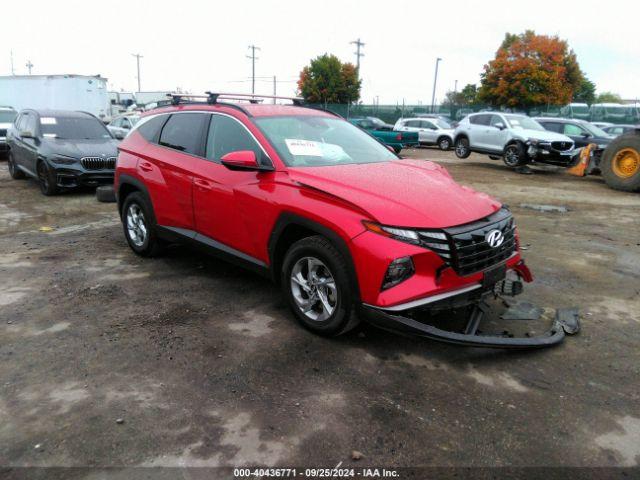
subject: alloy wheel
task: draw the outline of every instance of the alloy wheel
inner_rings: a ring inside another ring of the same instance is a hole
[[[329,268],[320,260],[314,257],[303,257],[296,262],[291,271],[290,284],[293,297],[298,308],[305,316],[311,320],[319,322],[329,319],[334,312],[338,304],[338,292],[335,280]]]
[[[138,204],[133,203],[129,207],[127,211],[126,221],[128,234],[133,244],[137,247],[142,247],[147,239],[148,231],[144,214]]]
[[[515,146],[508,146],[504,154],[505,162],[508,166],[517,166],[519,162],[519,152],[517,147]]]
[[[466,145],[461,141],[459,141],[456,146],[456,152],[459,156],[463,156],[466,155],[467,149]]]

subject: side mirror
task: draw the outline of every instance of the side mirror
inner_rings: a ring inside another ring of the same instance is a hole
[[[126,135],[123,132],[117,131],[114,132],[114,137],[117,139],[121,140],[125,138]]]
[[[501,122],[497,122],[494,126],[500,130],[501,130],[505,129],[505,125]]]
[[[259,165],[257,159],[255,152],[251,150],[243,150],[239,151],[235,151],[227,153],[220,159],[222,164],[230,170],[243,171],[254,171],[273,170],[273,168]]]
[[[589,138],[592,136],[589,133],[585,132],[583,132],[581,136],[584,138]]]
[[[24,131],[20,131],[19,134],[21,138],[35,138],[35,137],[34,133],[28,130],[22,130]]]
[[[128,124],[123,124],[121,128],[129,130],[130,128],[131,130],[131,126]]]

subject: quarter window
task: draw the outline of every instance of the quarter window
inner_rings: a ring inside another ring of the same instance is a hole
[[[202,137],[202,130],[205,122],[206,114],[198,113],[182,113],[172,115],[164,126],[160,135],[159,144],[163,146],[194,155],[201,155]]]
[[[260,165],[270,165],[269,160],[263,155],[263,151],[247,130],[237,121],[229,117],[222,115],[211,115],[210,123],[205,154],[206,158],[219,162],[222,157],[228,153],[236,151],[244,151],[249,150],[254,152]]]

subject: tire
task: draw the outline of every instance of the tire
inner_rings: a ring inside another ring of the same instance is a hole
[[[442,137],[440,138],[439,138],[437,143],[440,150],[447,151],[451,148],[452,142],[450,138],[446,137]]]
[[[396,154],[400,154],[400,153],[402,149],[402,147],[398,147],[395,146],[394,145],[393,150]]]
[[[100,186],[96,188],[96,197],[99,202],[108,203],[112,203],[116,202],[116,199],[114,189],[112,185],[107,185],[105,186]]]
[[[155,218],[150,204],[144,195],[139,192],[135,192],[128,195],[123,203],[122,214],[122,220],[125,237],[131,249],[138,255],[145,257],[151,257],[159,254],[162,250],[164,245],[158,237]]]
[[[46,196],[51,196],[55,195],[59,193],[59,189],[57,185],[56,174],[47,165],[45,161],[39,161],[36,166],[37,174],[37,178],[40,188],[42,194]]]
[[[609,187],[617,190],[629,192],[640,192],[640,134],[634,131],[623,135],[614,139],[604,152],[600,164],[601,174]]]
[[[11,178],[15,180],[23,179],[27,178],[24,172],[18,168],[14,161],[13,156],[11,152],[9,152],[8,161],[8,167]]]
[[[460,159],[465,159],[469,157],[471,153],[469,142],[468,138],[464,137],[458,137],[455,142],[455,152],[456,156]]]
[[[281,283],[286,300],[297,319],[307,329],[322,336],[334,336],[345,333],[355,327],[359,322],[355,312],[355,296],[350,282],[346,260],[330,241],[320,235],[301,239],[292,245],[286,253],[281,272]]]
[[[504,154],[502,158],[505,165],[511,168],[514,168],[526,165],[528,162],[525,149],[523,144],[519,142],[510,144],[505,147]]]

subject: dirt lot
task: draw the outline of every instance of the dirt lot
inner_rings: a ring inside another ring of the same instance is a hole
[[[314,336],[296,325],[274,287],[262,278],[184,248],[175,248],[159,259],[139,259],[127,248],[113,204],[98,204],[91,192],[77,192],[44,199],[32,181],[11,181],[4,161],[0,162],[0,406],[0,466],[197,466],[290,465],[467,466],[630,466],[640,463],[640,196],[609,190],[599,178],[577,179],[555,169],[537,169],[534,176],[517,175],[485,157],[473,156],[462,162],[449,153],[425,149],[406,152],[408,156],[441,161],[458,181],[494,195],[511,207],[517,219],[527,261],[537,278],[524,295],[544,307],[581,306],[583,331],[555,349],[519,353],[468,349],[394,335],[368,327],[332,341]],[[568,213],[543,213],[520,206],[533,203],[568,206]],[[88,471],[72,470],[64,478],[92,476]],[[365,456],[358,463],[351,459],[353,449]]]

